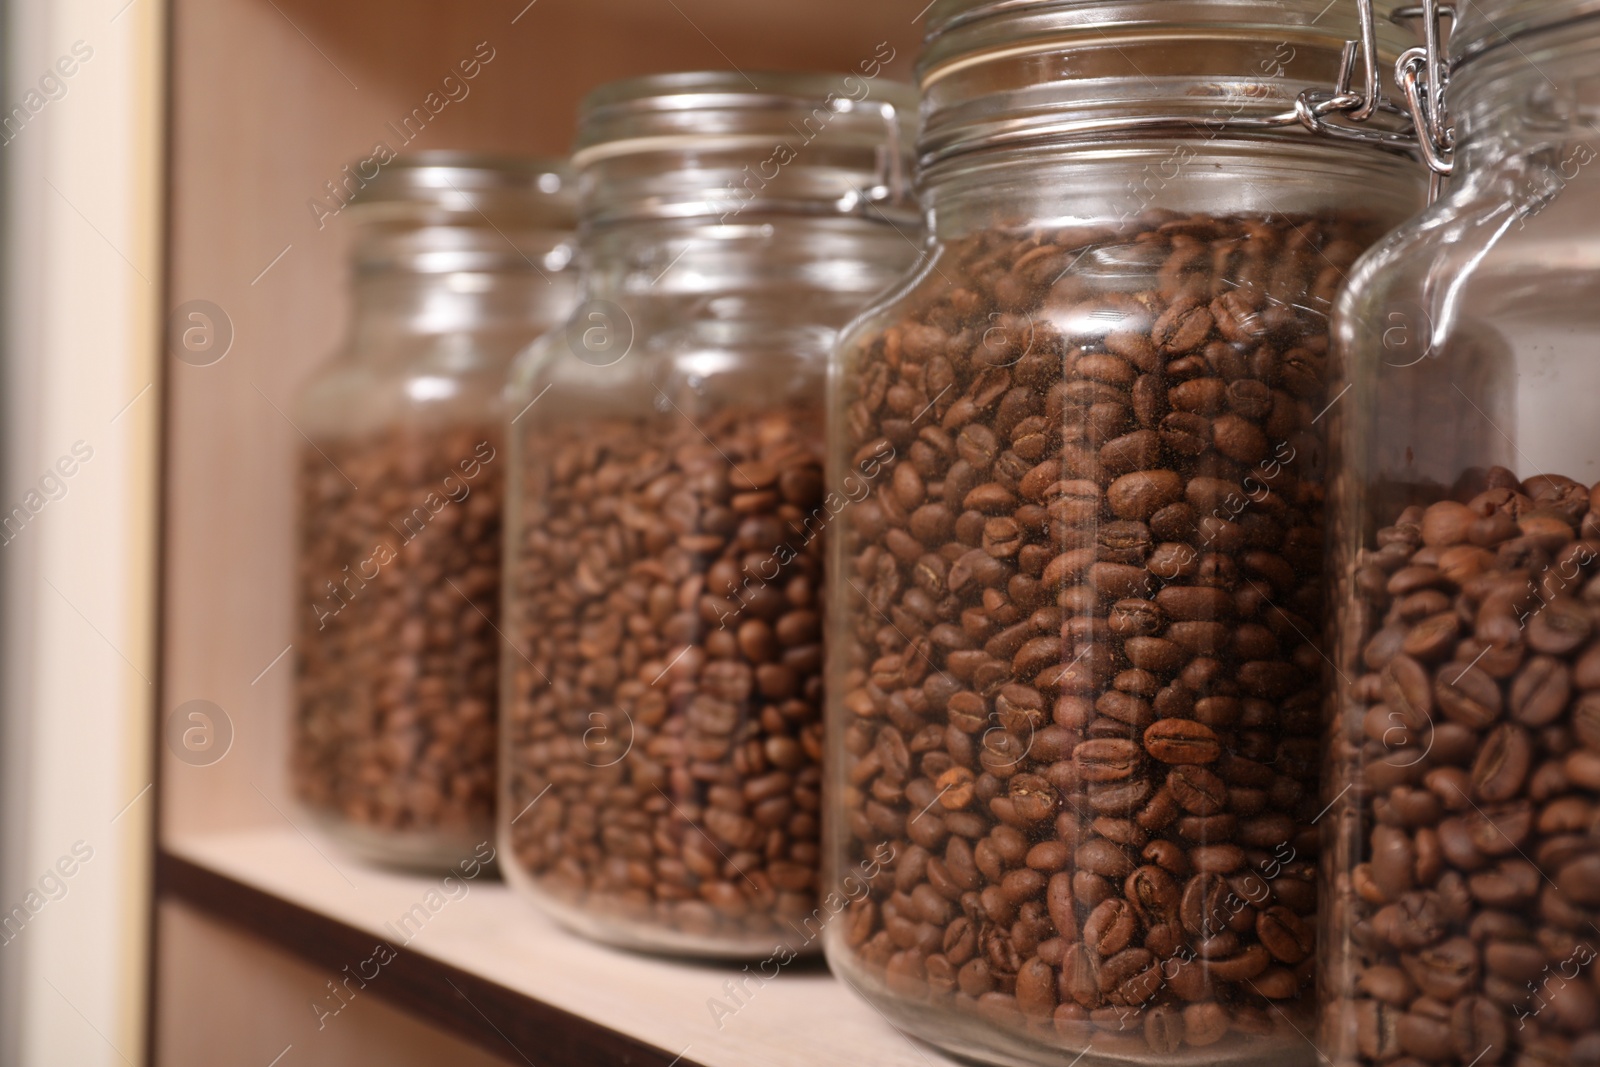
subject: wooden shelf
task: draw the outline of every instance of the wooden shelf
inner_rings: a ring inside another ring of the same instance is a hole
[[[324,980],[370,956],[376,936],[426,894],[430,883],[341,864],[355,889],[282,819],[293,807],[287,775],[298,613],[294,581],[294,458],[304,442],[289,417],[297,392],[339,343],[347,320],[348,217],[328,220],[310,207],[347,162],[370,155],[378,138],[400,147],[394,130],[466,56],[494,55],[406,148],[566,153],[580,96],[604,81],[671,69],[857,69],[887,42],[895,54],[881,76],[906,78],[917,48],[925,0],[877,6],[837,0],[751,4],[719,0],[172,0],[170,6],[164,310],[202,299],[219,307],[234,337],[225,355],[205,367],[167,358],[162,380],[161,610],[157,717],[161,726],[191,699],[215,704],[233,739],[220,762],[199,766],[161,743],[156,788],[159,900],[154,918],[150,1062],[173,1067],[269,1061],[293,1041],[279,1067],[392,1067],[463,1061],[427,1049],[452,1044],[518,1064],[627,1064],[778,1065],[864,1063],[921,1067],[942,1061],[913,1047],[816,965],[782,975],[718,1029],[706,1005],[735,971],[651,960],[598,948],[568,936],[499,884],[474,884],[468,897],[443,909],[369,988],[396,1010],[364,1015],[358,1001],[329,1037],[306,1009]],[[409,1046],[391,1024],[406,1014],[419,1021]]]
[[[398,950],[366,991],[512,1063],[529,1062],[542,1067],[814,1067],[818,1065],[869,1064],[873,1067],[953,1067],[955,1062],[909,1039],[832,976],[821,962],[796,962],[766,984],[748,983],[742,1006],[730,998],[724,984],[744,975],[739,967],[653,958],[595,945],[563,930],[503,883],[486,877],[455,887],[423,924],[398,931],[396,923],[440,887],[439,879],[381,871],[345,860],[328,845],[288,828],[195,836],[168,843],[158,862],[157,892],[271,941],[335,976],[371,957],[379,939]],[[714,1001],[735,1008],[732,1014],[712,1014]]]

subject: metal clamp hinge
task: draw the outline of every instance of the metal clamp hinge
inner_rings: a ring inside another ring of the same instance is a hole
[[[1373,0],[1356,0],[1361,38],[1345,44],[1339,73],[1333,91],[1306,90],[1297,98],[1295,111],[1302,124],[1312,131],[1327,136],[1410,148],[1419,154],[1431,172],[1430,202],[1441,194],[1443,181],[1453,170],[1454,129],[1448,118],[1444,97],[1450,71],[1441,23],[1445,19],[1455,20],[1455,6],[1445,0],[1422,0],[1421,4],[1394,9],[1389,18],[1394,22],[1423,19],[1425,46],[1405,50],[1395,64],[1395,80],[1405,98],[1403,108],[1384,98],[1380,85]],[[1405,133],[1378,131],[1359,127],[1379,111],[1409,117],[1412,129]],[[1326,121],[1329,115],[1341,115],[1348,125]],[[1361,76],[1360,88],[1353,87],[1358,63]]]
[[[1305,90],[1296,98],[1295,113],[1299,121],[1314,133],[1337,138],[1409,148],[1413,143],[1409,135],[1359,128],[1379,111],[1395,114],[1405,114],[1402,110],[1383,96],[1378,65],[1375,18],[1372,0],[1357,0],[1360,39],[1345,43],[1338,75],[1331,94],[1324,90]],[[1336,124],[1327,120],[1332,115],[1340,116],[1351,125]],[[1360,86],[1355,85],[1358,62],[1360,70]]]
[[[1420,5],[1397,9],[1392,16],[1395,20],[1422,18],[1425,44],[1408,50],[1399,57],[1395,67],[1396,80],[1406,97],[1407,106],[1418,134],[1419,150],[1430,169],[1437,177],[1447,177],[1452,173],[1454,164],[1455,131],[1445,106],[1445,93],[1449,78],[1449,62],[1441,24],[1443,19],[1450,19],[1453,27],[1456,17],[1455,5],[1438,0],[1424,0]]]

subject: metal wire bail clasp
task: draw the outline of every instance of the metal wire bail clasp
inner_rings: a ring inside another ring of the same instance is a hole
[[[1398,115],[1403,113],[1396,105],[1384,97],[1381,84],[1373,0],[1356,0],[1360,39],[1345,42],[1338,74],[1332,91],[1308,89],[1301,92],[1295,102],[1294,114],[1300,123],[1315,133],[1335,138],[1409,149],[1414,145],[1411,133],[1376,129],[1364,125],[1380,111]],[[1341,117],[1343,122],[1328,121],[1335,116]],[[1358,64],[1360,77],[1357,85]]]
[[[1448,17],[1454,25],[1456,14],[1455,5],[1437,0],[1423,0],[1421,5],[1396,9],[1392,16],[1395,20],[1421,18],[1423,22],[1425,45],[1406,50],[1397,61],[1395,70],[1396,80],[1404,94],[1416,130],[1419,147],[1425,161],[1435,175],[1443,177],[1452,174],[1455,132],[1446,112],[1445,93],[1449,78],[1449,65],[1442,33],[1441,20]]]
[[[1361,103],[1349,112],[1350,121],[1363,122],[1371,118],[1380,105],[1381,96],[1377,52],[1375,19],[1372,0],[1358,0],[1359,31],[1361,35],[1359,42],[1347,41],[1344,47],[1336,93],[1342,95],[1349,95],[1351,78],[1358,45],[1363,74]]]

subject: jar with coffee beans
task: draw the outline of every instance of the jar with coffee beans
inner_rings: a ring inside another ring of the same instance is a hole
[[[957,1054],[996,1063],[1311,1063],[1324,655],[1324,440],[1330,303],[1360,252],[1422,205],[1425,179],[1377,73],[1404,47],[1398,27],[1375,23],[1360,64],[1339,76],[1347,39],[1363,36],[1355,5],[1314,2],[1149,2],[941,0],[918,71],[924,92],[920,190],[934,224],[934,258],[916,280],[860,317],[841,339],[830,404],[832,481],[872,468],[870,491],[835,520],[836,565],[829,578],[830,890],[845,903],[825,935],[830,964],[899,1027]]]
[[[1330,488],[1339,699],[1328,737],[1330,775],[1321,972],[1328,1003],[1318,1044],[1333,1065],[1600,1065],[1600,578],[1600,422],[1594,411],[1600,341],[1600,214],[1600,4],[1478,0],[1459,8],[1445,57],[1438,31],[1402,65],[1436,171],[1451,174],[1447,195],[1362,260],[1334,315],[1336,388],[1349,392],[1327,418],[1338,473]]]
[[[394,160],[352,178],[353,261],[354,297],[347,342],[303,390],[291,417],[303,441],[296,472],[299,500],[295,614],[296,707],[291,742],[291,780],[299,801],[321,827],[349,852],[374,861],[417,868],[451,868],[493,837],[497,735],[501,521],[506,468],[502,387],[515,352],[570,311],[576,289],[573,259],[574,196],[563,163],[432,152]]]
[[[828,355],[839,327],[915,262],[921,234],[908,184],[914,96],[881,74],[893,51],[886,46],[848,75],[672,74],[601,87],[584,102],[574,163],[580,182],[581,302],[565,327],[550,332],[519,359],[512,383],[502,742],[501,857],[509,878],[566,925],[601,941],[680,954],[761,960],[763,975],[818,946],[821,806],[823,557],[835,516],[861,484],[824,482],[823,398]]]

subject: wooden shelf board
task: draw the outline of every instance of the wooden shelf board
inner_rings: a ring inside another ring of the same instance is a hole
[[[740,1005],[724,986],[744,974],[740,967],[654,958],[598,946],[563,930],[502,882],[484,877],[442,891],[439,878],[391,873],[346,860],[330,845],[286,828],[190,836],[168,842],[158,867],[158,891],[257,934],[306,958],[338,978],[371,956],[379,938],[398,951],[364,990],[416,1013],[514,1063],[525,1060],[543,1067],[670,1067],[830,1067],[837,1064],[870,1064],[874,1067],[952,1067],[955,1062],[907,1038],[817,963],[794,963],[764,985],[749,980]],[[430,890],[439,906],[418,929],[396,930],[399,919],[421,903],[426,911]],[[714,1012],[717,1001],[733,1012]]]

